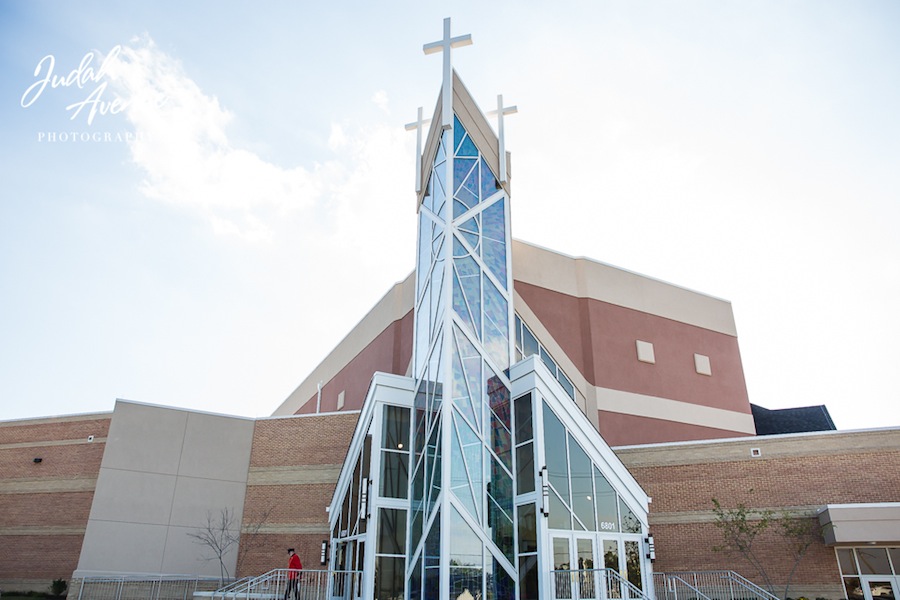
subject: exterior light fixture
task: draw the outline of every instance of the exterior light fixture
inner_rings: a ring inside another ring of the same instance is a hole
[[[321,544],[321,548],[320,561],[321,565],[325,565],[326,561],[328,545],[328,540],[323,540]]]
[[[42,458],[41,457],[37,457],[33,459],[33,462],[37,464],[42,462]]]
[[[647,550],[646,554],[646,558],[650,560],[652,564],[655,560],[655,545],[653,535],[649,534],[645,539],[646,546]]]
[[[549,492],[548,470],[546,466],[543,466],[540,472],[542,492],[542,502],[541,511],[544,515],[549,517],[550,513],[549,498],[550,490]]]

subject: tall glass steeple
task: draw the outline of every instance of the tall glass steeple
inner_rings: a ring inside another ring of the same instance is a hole
[[[445,19],[443,40],[425,46],[426,53],[443,51],[444,73],[441,94],[419,163],[419,219],[414,336],[413,375],[416,383],[407,557],[407,588],[410,599],[474,597],[505,599],[516,595],[515,485],[512,441],[509,369],[514,351],[509,219],[509,185],[498,177],[507,170],[500,142],[450,65],[450,49],[471,43],[470,36],[450,37],[450,19]]]

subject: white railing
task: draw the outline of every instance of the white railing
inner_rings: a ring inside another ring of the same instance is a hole
[[[720,570],[720,571],[674,572],[654,573],[654,587],[656,591],[656,600],[691,600],[695,598],[707,598],[713,600],[779,600],[779,598],[733,571]]]
[[[221,579],[190,576],[160,575],[155,577],[137,576],[108,577],[104,576],[89,576],[73,582],[71,591],[78,589],[77,600],[191,600],[197,592],[212,592],[221,586]],[[68,597],[74,597],[71,592]]]
[[[617,571],[610,569],[589,569],[587,570],[559,570],[551,571],[551,581],[552,599],[557,600],[651,600],[642,590],[620,575]]]
[[[326,598],[345,598],[349,600],[361,597],[362,572],[351,571],[301,570],[275,569],[257,577],[244,579],[210,593],[196,593],[195,598],[210,598],[214,600],[326,600]],[[331,593],[329,597],[329,584],[331,584]]]

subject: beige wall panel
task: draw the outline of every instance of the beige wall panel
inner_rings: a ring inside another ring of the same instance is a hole
[[[574,258],[517,240],[513,240],[513,275],[516,280],[577,297],[586,297],[660,316],[734,336],[737,334],[730,302],[586,258]]]
[[[177,474],[182,448],[182,443],[188,412],[179,410],[170,409],[127,402],[117,401],[101,468],[125,469],[158,473]]]
[[[184,445],[178,472],[180,476],[197,477],[245,482],[247,477],[254,424],[252,420],[197,413],[189,413],[187,420]]]
[[[882,503],[880,504],[829,505],[819,518],[827,544],[900,544],[900,503]]]
[[[202,479],[178,477],[175,487],[169,524],[174,526],[197,527],[204,527],[207,521],[207,513],[211,515],[214,520],[218,520],[222,509],[230,509],[239,525],[243,509],[245,487],[244,483]]]
[[[128,573],[147,573],[152,574],[160,572],[168,528],[162,525],[100,521],[92,521],[86,532],[78,565],[75,576],[79,577],[89,574],[84,571]]]
[[[177,478],[173,475],[101,468],[90,514],[88,530],[92,521],[123,522],[163,525],[168,524]]]
[[[196,529],[185,527],[169,527],[160,572],[165,573],[190,573],[203,576],[219,577],[220,573],[218,560],[212,550],[207,546],[197,543],[190,535]],[[237,544],[225,554],[224,562],[230,576],[234,574],[237,557]]]

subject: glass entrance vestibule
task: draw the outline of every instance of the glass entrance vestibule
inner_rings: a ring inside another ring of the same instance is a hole
[[[470,551],[466,568],[450,567],[451,589],[466,591],[474,598],[512,599],[553,598],[567,599],[652,598],[652,575],[647,544],[647,512],[649,499],[543,364],[531,357],[510,368],[511,393],[510,411],[512,460],[515,479],[514,528],[510,531],[515,577],[511,580],[498,573],[480,552]],[[384,600],[439,598],[434,584],[424,585],[410,593],[404,573],[409,571],[409,536],[414,480],[409,467],[416,449],[410,448],[414,423],[413,382],[403,377],[376,375],[330,508],[332,534],[327,553],[333,574],[331,592],[333,598],[373,598]],[[455,512],[449,532],[414,561],[437,565],[439,554],[460,555],[466,535],[474,535]],[[437,566],[432,573],[426,567],[423,579],[439,577]]]

